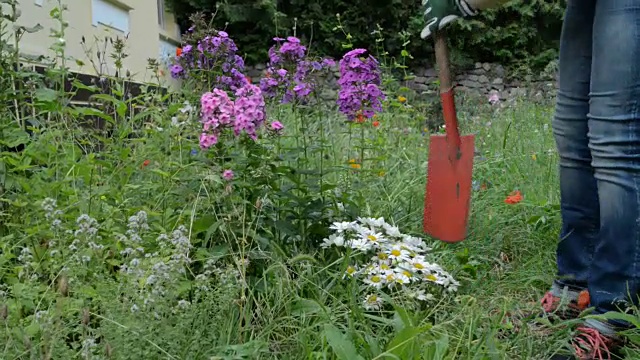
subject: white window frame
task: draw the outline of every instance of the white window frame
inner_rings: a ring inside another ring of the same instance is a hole
[[[130,18],[129,9],[114,2],[106,0],[92,0],[92,25],[97,26],[100,24],[123,32],[124,33],[129,33],[130,29]]]

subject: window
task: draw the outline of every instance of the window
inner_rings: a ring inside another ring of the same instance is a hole
[[[168,66],[169,64],[170,66],[170,60],[174,57],[176,56],[176,52],[177,46],[170,42],[164,39],[160,38],[159,60],[164,64]]]
[[[129,32],[129,10],[106,0],[92,0],[92,22],[94,26],[98,26],[100,24],[116,29],[125,33]]]
[[[165,29],[165,7],[164,0],[157,0],[158,22],[159,26],[163,29]]]

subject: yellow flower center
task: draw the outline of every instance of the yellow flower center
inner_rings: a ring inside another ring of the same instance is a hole
[[[391,252],[391,256],[392,255],[397,257],[401,255],[401,251],[397,249],[393,249]]]
[[[424,265],[420,263],[414,263],[414,267],[417,269],[421,270],[424,269]]]
[[[376,236],[372,235],[368,235],[367,238],[369,240],[373,242],[377,241],[378,240]]]
[[[403,276],[404,275],[408,277],[411,277],[412,274],[410,274],[412,273],[406,270],[404,270],[403,272]]]
[[[350,266],[349,266],[346,271],[349,275],[353,275],[351,274],[355,273],[356,269],[354,267]]]
[[[431,274],[430,274],[426,276],[426,279],[432,281],[436,281],[437,279],[437,277],[435,275]]]
[[[376,303],[377,301],[378,300],[376,295],[370,295],[367,300],[369,304],[370,303]]]
[[[385,253],[379,253],[378,255],[378,259],[381,260],[386,260],[388,259],[388,255]]]
[[[386,264],[381,264],[381,266],[380,266],[382,270],[388,270],[391,268]]]
[[[386,277],[386,280],[389,281],[393,281],[395,278],[396,277],[392,274],[388,274]]]
[[[371,281],[375,283],[379,283],[381,280],[380,276],[375,275],[375,277],[374,275],[371,279]]]

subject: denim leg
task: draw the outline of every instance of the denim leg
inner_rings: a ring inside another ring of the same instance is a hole
[[[595,0],[568,0],[561,36],[559,67],[559,86],[554,117],[552,126],[559,155],[559,168],[562,224],[557,252],[558,277],[555,285],[566,286],[571,290],[586,289],[593,252],[593,247],[598,234],[600,212],[597,187],[593,169],[588,137],[588,123],[589,101],[592,55],[592,27],[595,10]]]
[[[589,124],[589,141],[598,187],[600,206],[600,233],[595,245],[588,286],[592,304],[598,313],[619,309],[616,305],[624,305],[630,301],[637,304],[640,275],[640,3],[636,0],[599,0],[596,6],[593,35],[594,49],[591,80]]]

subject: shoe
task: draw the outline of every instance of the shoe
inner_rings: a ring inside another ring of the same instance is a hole
[[[579,292],[560,288],[555,285],[553,291],[548,291],[536,305],[532,304],[531,308],[536,307],[538,310],[528,310],[509,313],[503,318],[502,323],[504,327],[504,331],[500,330],[501,336],[509,336],[508,333],[518,333],[522,327],[526,326],[531,330],[542,334],[548,332],[547,325],[543,320],[546,320],[552,323],[556,320],[566,321],[578,318],[581,313],[589,307],[589,294],[587,290],[583,290]],[[556,296],[562,292],[563,296]]]
[[[473,8],[464,0],[422,0],[422,3],[424,11],[425,26],[421,33],[421,38],[425,39],[455,20],[462,17],[469,17],[477,15],[478,11]]]
[[[571,342],[572,354],[568,355],[555,354],[550,360],[605,360],[622,359],[614,352],[621,347],[622,343],[620,339],[604,335],[594,328],[586,326],[577,327],[577,332]]]
[[[540,301],[540,304],[545,314],[550,314],[554,315],[562,320],[568,320],[578,318],[581,313],[588,308],[590,301],[588,290],[582,290],[577,295],[572,298],[569,295],[568,303],[552,291],[547,292]]]

